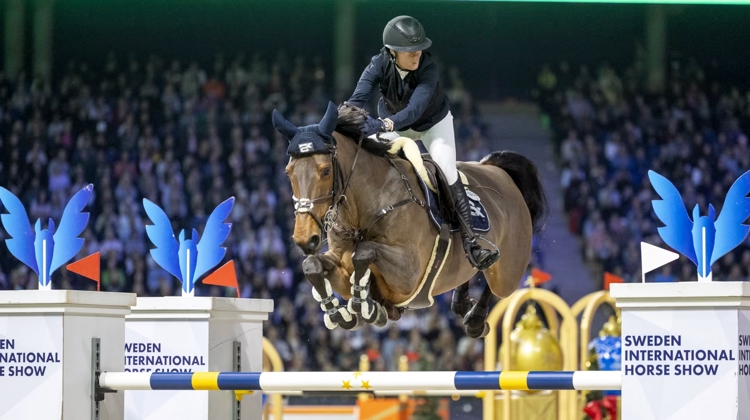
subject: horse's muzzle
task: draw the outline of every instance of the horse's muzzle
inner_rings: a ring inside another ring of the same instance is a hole
[[[320,235],[314,234],[306,241],[297,242],[297,244],[307,256],[316,253],[320,249],[321,245],[321,240]]]

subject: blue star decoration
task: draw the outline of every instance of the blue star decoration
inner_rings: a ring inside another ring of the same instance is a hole
[[[203,236],[199,238],[197,231],[193,228],[191,238],[185,238],[185,230],[180,231],[178,240],[173,233],[170,220],[164,211],[154,203],[147,199],[143,200],[144,208],[153,225],[146,225],[146,231],[147,235],[156,248],[150,250],[151,256],[158,265],[181,281],[183,296],[193,296],[195,283],[204,275],[220,263],[226,254],[226,248],[221,246],[228,236],[231,229],[231,223],[223,223],[233,209],[234,197],[231,197],[217,206],[208,218],[203,232]]]
[[[653,187],[662,200],[652,200],[653,208],[657,216],[665,226],[658,228],[659,234],[666,244],[692,261],[697,267],[699,280],[710,281],[712,276],[711,266],[716,261],[742,243],[750,230],[750,225],[745,224],[750,214],[750,171],[743,174],[734,182],[727,193],[721,213],[717,218],[713,205],[709,204],[707,216],[701,216],[698,204],[693,208],[691,220],[679,193],[673,184],[663,176],[653,171],[649,171],[648,176]]]
[[[84,240],[78,236],[84,231],[89,219],[89,213],[81,211],[87,204],[93,191],[93,185],[89,184],[77,192],[66,205],[61,218],[59,226],[56,231],[54,222],[50,217],[47,224],[47,229],[42,229],[41,219],[38,219],[32,229],[26,212],[20,200],[12,193],[4,188],[0,187],[0,200],[8,213],[0,216],[3,226],[11,237],[5,241],[11,254],[34,271],[38,276],[40,288],[49,290],[51,286],[50,282],[52,274],[60,267],[75,256],[83,246]]]

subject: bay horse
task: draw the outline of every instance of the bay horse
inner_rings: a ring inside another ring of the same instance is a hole
[[[295,220],[293,240],[307,256],[302,266],[306,278],[311,282],[313,295],[325,313],[324,320],[328,328],[358,329],[366,322],[381,326],[389,319],[398,320],[405,309],[419,309],[413,298],[419,294],[428,299],[421,307],[431,306],[433,297],[454,289],[451,310],[463,318],[467,335],[474,338],[483,337],[489,330],[486,320],[491,294],[505,298],[518,288],[529,263],[533,234],[541,229],[540,222],[546,212],[546,201],[536,166],[528,158],[509,151],[493,152],[478,162],[458,162],[458,168],[483,204],[492,226],[485,237],[497,245],[501,252],[500,259],[484,271],[486,286],[479,301],[468,298],[468,282],[478,272],[468,260],[461,244],[459,233],[447,233],[432,223],[425,208],[426,194],[420,186],[415,169],[409,161],[394,154],[392,141],[362,136],[360,129],[368,113],[345,102],[338,108],[330,102],[326,113],[319,124],[297,127],[274,110],[272,120],[275,129],[289,141],[290,161],[286,167],[295,200]],[[440,235],[448,245],[441,267],[434,262]],[[319,254],[325,235],[329,245],[327,252]],[[432,284],[426,285],[424,278],[432,271]],[[345,305],[334,295],[334,291],[349,303]]]

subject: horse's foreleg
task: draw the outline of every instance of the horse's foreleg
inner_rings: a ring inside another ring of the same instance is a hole
[[[351,289],[352,293],[352,297],[349,301],[348,306],[349,311],[353,314],[360,314],[366,322],[375,324],[377,326],[384,326],[388,319],[387,311],[377,302],[372,299],[372,295],[370,290],[371,282],[371,274],[370,265],[376,261],[377,257],[377,248],[372,243],[364,242],[358,245],[356,250],[352,255],[352,262],[355,270],[350,279],[352,285]]]
[[[354,329],[362,325],[361,321],[356,313],[351,313],[346,306],[342,306],[337,298],[333,294],[333,289],[327,275],[341,275],[335,270],[326,270],[324,266],[326,262],[320,255],[311,255],[305,259],[302,265],[303,272],[308,280],[313,286],[313,296],[321,305],[321,309],[325,312],[324,321],[327,328],[332,330],[338,326],[348,330]]]

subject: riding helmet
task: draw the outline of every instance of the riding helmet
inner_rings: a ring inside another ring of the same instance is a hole
[[[429,48],[433,42],[426,37],[424,29],[418,20],[409,16],[402,15],[394,18],[386,24],[383,34],[383,42],[386,47],[399,52],[413,52],[423,50]]]

